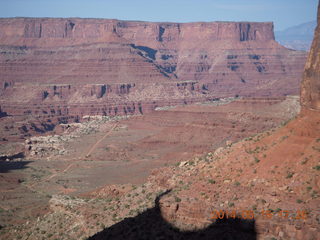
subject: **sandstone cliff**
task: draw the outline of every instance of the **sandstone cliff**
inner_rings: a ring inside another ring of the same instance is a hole
[[[304,77],[301,87],[301,104],[304,109],[308,109],[320,111],[320,12],[320,4],[318,10],[318,20],[317,18],[318,24],[315,33],[314,39],[312,45],[307,61],[305,68]]]
[[[0,106],[8,115],[19,116],[35,116],[45,118],[57,118],[63,121],[69,117],[78,119],[84,115],[115,115],[147,113],[156,107],[177,104],[184,104],[213,99],[219,97],[250,96],[278,96],[298,94],[306,53],[287,49],[275,42],[272,23],[229,22],[165,23],[136,22],[100,19],[80,19],[76,18],[64,19],[42,18],[9,18],[0,20]]]

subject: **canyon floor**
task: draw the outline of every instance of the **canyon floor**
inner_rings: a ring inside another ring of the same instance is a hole
[[[82,123],[62,124],[57,128],[61,134],[32,137],[16,143],[2,143],[1,152],[9,152],[15,149],[25,149],[24,157],[16,154],[1,161],[0,186],[1,211],[0,215],[1,235],[26,239],[32,234],[34,239],[54,239],[58,232],[63,239],[78,239],[77,236],[89,236],[100,230],[102,226],[108,226],[124,217],[133,215],[136,209],[129,207],[131,200],[125,199],[120,200],[128,191],[134,197],[140,190],[148,195],[143,200],[137,197],[136,208],[152,206],[159,189],[148,189],[153,184],[147,184],[146,190],[141,190],[154,171],[160,167],[180,166],[182,162],[187,166],[190,159],[204,159],[208,152],[218,151],[244,139],[252,141],[252,136],[278,127],[296,116],[300,109],[298,97],[290,96],[281,98],[252,98],[248,99],[232,98],[190,105],[182,105],[158,109],[152,113],[123,118],[93,117],[83,119]],[[68,230],[63,227],[64,214],[77,219],[74,228]],[[110,207],[110,211],[116,211],[115,216],[101,220],[107,215],[106,204]],[[116,210],[122,203],[128,211]],[[30,223],[36,228],[29,232]],[[76,212],[70,208],[79,207]],[[57,229],[55,223],[60,224]],[[35,227],[38,223],[42,227]],[[48,221],[45,225],[42,221]]]

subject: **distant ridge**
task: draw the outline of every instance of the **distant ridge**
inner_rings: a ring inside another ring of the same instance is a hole
[[[312,21],[310,22],[309,22],[294,26],[286,29],[282,31],[276,31],[275,34],[276,40],[281,44],[288,48],[299,50],[309,51],[312,42],[313,36],[314,31],[316,26],[316,21]]]

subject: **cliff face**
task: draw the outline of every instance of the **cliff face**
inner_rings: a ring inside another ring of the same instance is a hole
[[[43,44],[47,46],[51,44],[45,40],[59,40],[54,43],[61,46],[76,42],[80,43],[82,42],[89,43],[119,41],[119,37],[139,45],[147,45],[155,47],[166,44],[175,42],[177,44],[186,41],[198,44],[193,40],[209,40],[213,41],[220,40],[249,41],[255,40],[264,41],[274,40],[273,23],[257,23],[243,22],[237,23],[233,22],[185,23],[158,23],[125,21],[101,19],[81,19],[77,18],[69,19],[37,18],[17,18],[11,19],[0,19],[0,34],[1,42],[5,44],[10,44],[14,41],[19,44],[24,44],[29,46]]]
[[[289,50],[274,42],[273,23],[226,22],[194,23],[157,23],[94,19],[13,18],[0,20],[0,106],[10,115],[29,113],[48,116],[48,105],[54,108],[61,105],[70,106],[68,114],[100,114],[105,115],[147,112],[158,106],[206,100],[214,98],[240,95],[247,96],[279,96],[298,93],[299,86],[306,54],[302,52]],[[133,111],[123,110],[125,105],[136,106]],[[83,108],[86,103],[90,104]]]
[[[315,32],[314,38],[310,52],[305,66],[305,70],[301,87],[301,104],[304,109],[309,109],[313,110],[320,111],[320,4],[318,10],[318,20],[317,18],[318,23]]]

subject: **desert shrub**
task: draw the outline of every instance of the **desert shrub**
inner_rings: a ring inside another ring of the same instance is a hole
[[[240,186],[240,182],[236,181],[235,184],[235,186]]]
[[[292,172],[288,172],[286,178],[288,179],[293,177],[294,173]]]
[[[320,165],[316,165],[318,166],[314,166],[313,169],[320,171]]]
[[[211,179],[210,179],[207,181],[211,184],[215,184],[217,182],[215,180]]]

